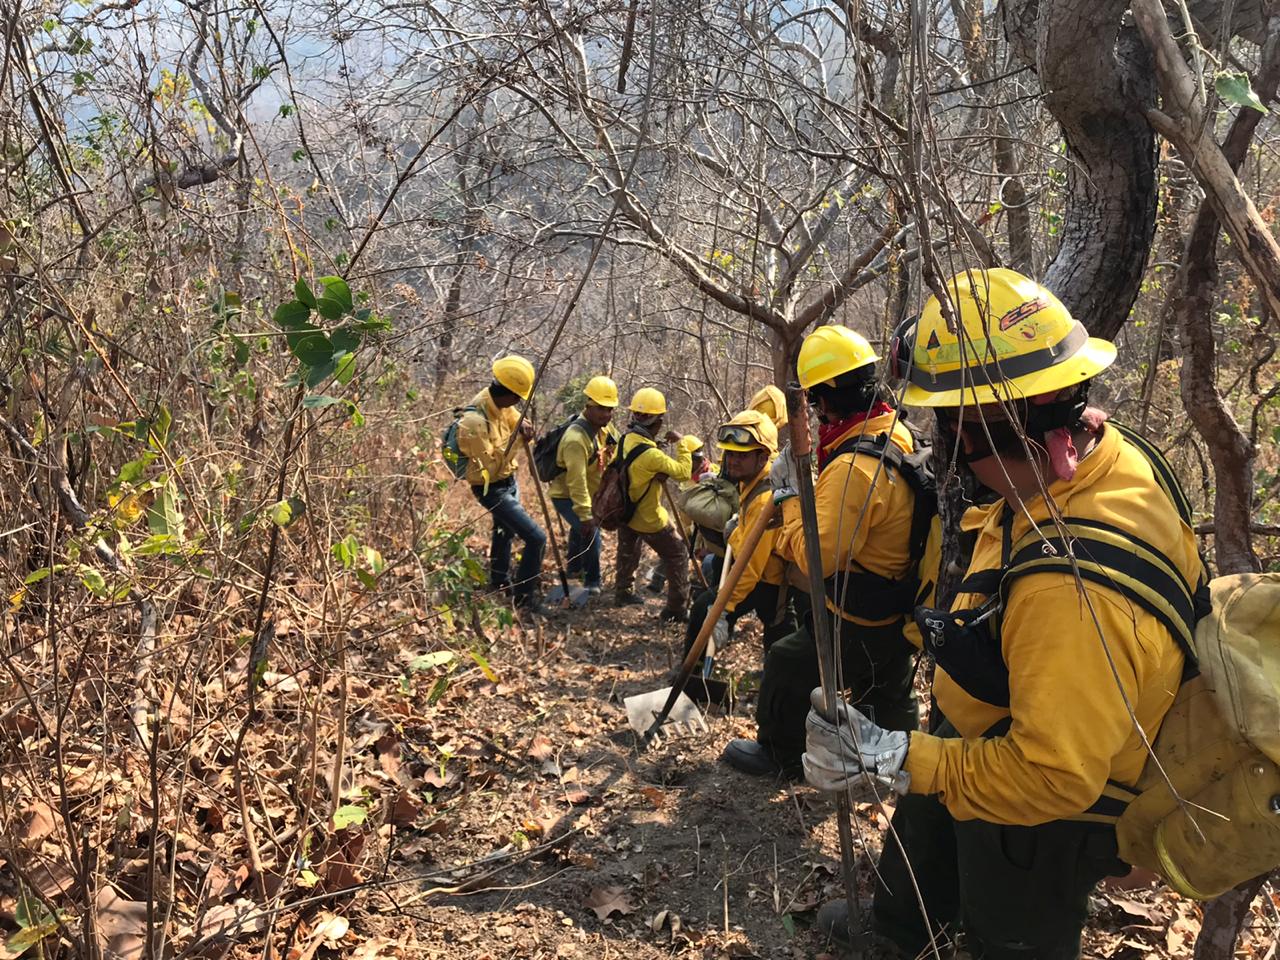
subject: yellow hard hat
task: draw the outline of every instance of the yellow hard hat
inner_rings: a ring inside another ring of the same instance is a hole
[[[705,444],[700,438],[695,435],[689,434],[683,437],[686,446],[690,453],[697,453],[704,449]]]
[[[797,374],[801,386],[807,389],[819,384],[832,385],[837,377],[875,362],[879,359],[866,339],[848,328],[831,325],[824,325],[817,328],[805,338],[801,346],[797,362]]]
[[[770,384],[763,387],[754,394],[747,406],[751,410],[756,410],[766,415],[773,423],[776,429],[780,430],[788,424],[788,419],[785,396],[777,386]]]
[[[752,452],[763,448],[771,453],[777,452],[778,442],[777,430],[772,420],[761,411],[749,409],[740,413],[719,428],[717,439],[717,444],[720,449],[733,452]]]
[[[615,382],[607,376],[600,375],[590,378],[583,391],[584,395],[598,406],[609,408],[615,408],[619,402],[618,390]]]
[[[667,410],[665,398],[661,392],[651,387],[643,387],[636,391],[631,400],[629,409],[633,412],[644,415],[659,415],[666,414]]]
[[[1089,336],[1085,328],[1050,291],[1027,277],[1006,268],[962,272],[946,282],[962,328],[962,338],[949,330],[936,297],[928,298],[916,326],[908,370],[901,371],[908,381],[902,401],[910,406],[951,407],[992,403],[1053,393],[1090,379],[1113,363],[1117,350],[1111,342]]]
[[[500,358],[492,364],[493,377],[501,385],[527,401],[532,390],[535,375],[533,366],[527,359],[514,354]]]

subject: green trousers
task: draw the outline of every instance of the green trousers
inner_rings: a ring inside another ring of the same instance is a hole
[[[777,640],[796,631],[797,616],[803,617],[808,609],[808,596],[785,585],[775,585],[760,581],[756,585],[728,616],[731,625],[736,625],[738,619],[748,613],[754,613],[764,626],[763,641],[765,654]],[[686,632],[686,653],[692,645],[717,595],[717,590],[709,589],[699,594],[693,601]]]
[[[918,708],[912,688],[914,669],[914,649],[902,635],[902,622],[880,627],[860,627],[840,619],[837,632],[841,651],[843,687],[849,691],[849,701],[881,726],[892,730],[915,730],[918,726]],[[798,763],[805,745],[805,722],[810,706],[810,692],[820,684],[817,653],[809,616],[805,626],[771,644],[766,654],[757,710],[758,739],[782,764]]]
[[[1088,894],[1103,877],[1127,873],[1129,866],[1119,859],[1115,830],[1112,825],[1056,820],[1036,826],[1011,826],[976,820],[956,821],[935,796],[907,795],[898,801],[877,871],[877,885],[872,916],[875,931],[887,937],[910,957],[926,954],[931,931],[953,939],[958,927],[963,927],[970,956],[990,960],[1073,960],[1080,955],[1081,931],[1087,919]],[[944,722],[938,734],[955,736],[954,729]],[[930,921],[927,925],[921,911],[921,898]]]

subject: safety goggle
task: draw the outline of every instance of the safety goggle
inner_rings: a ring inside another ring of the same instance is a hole
[[[761,446],[759,439],[746,427],[732,425],[727,425],[720,428],[717,439],[720,444],[732,444],[742,446]]]

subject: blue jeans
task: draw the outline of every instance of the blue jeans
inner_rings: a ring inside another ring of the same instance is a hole
[[[557,512],[569,526],[570,532],[565,560],[570,574],[582,571],[585,587],[600,587],[602,583],[600,560],[602,540],[599,530],[595,531],[591,541],[587,543],[582,531],[582,522],[574,512],[572,500],[567,498],[553,498],[552,502]]]
[[[540,576],[547,535],[526,512],[519,501],[518,486],[514,478],[491,484],[487,495],[481,486],[472,486],[473,492],[480,504],[493,516],[493,527],[490,552],[490,583],[497,587],[511,587],[513,596],[517,602],[528,602],[539,596]],[[524,544],[513,585],[510,578],[512,539],[518,536]]]

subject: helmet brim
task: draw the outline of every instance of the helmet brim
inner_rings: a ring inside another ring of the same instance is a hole
[[[731,452],[749,453],[759,450],[767,450],[768,448],[762,445],[749,445],[733,443],[717,442],[717,447],[721,450]]]
[[[954,407],[984,405],[1017,399],[1024,399],[1068,388],[1091,378],[1107,368],[1116,360],[1116,346],[1109,341],[1091,337],[1071,358],[1046,369],[998,383],[975,383],[962,388],[933,392],[915,383],[908,383],[901,400],[905,405],[919,407]]]

